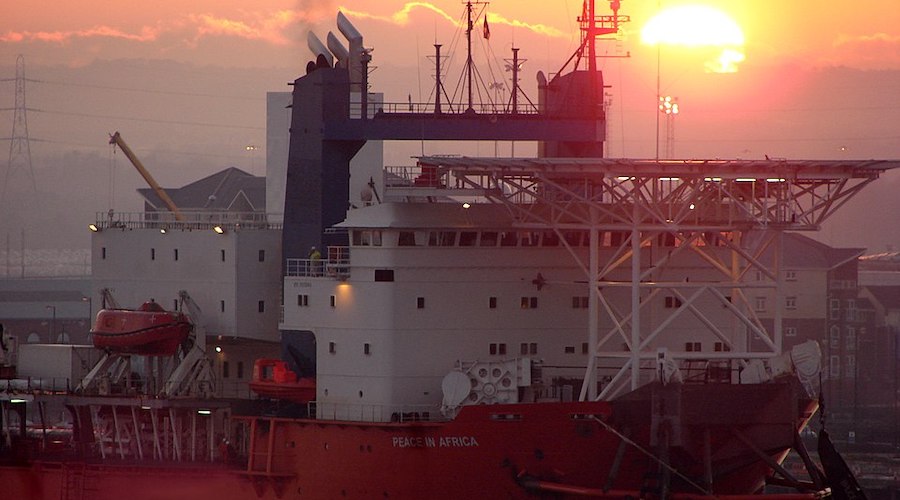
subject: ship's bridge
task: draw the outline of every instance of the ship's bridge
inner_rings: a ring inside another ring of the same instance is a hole
[[[750,362],[782,354],[782,306],[776,308],[771,322],[762,321],[752,296],[763,293],[773,296],[775,304],[784,304],[783,234],[787,231],[815,231],[846,202],[886,171],[900,167],[900,160],[654,160],[590,158],[506,158],[422,157],[415,168],[388,168],[384,199],[410,202],[495,203],[504,206],[512,216],[514,228],[553,231],[583,271],[589,292],[588,342],[594,355],[588,363],[581,398],[609,398],[640,385],[640,372],[668,360],[684,363],[693,360],[740,364],[739,370],[747,372]],[[661,352],[656,347],[672,322],[681,315],[692,315],[722,343],[721,353]],[[678,280],[666,279],[666,268],[687,254],[706,262],[713,273]],[[641,326],[652,298],[662,296],[676,306],[675,312],[664,321]],[[718,311],[727,310],[743,334],[735,338],[717,327],[710,305]],[[572,231],[590,233],[590,252],[578,252],[568,242]],[[597,395],[597,366],[620,366],[618,371]],[[612,317],[613,328],[601,332],[597,318],[602,314]],[[630,309],[616,308],[614,297],[630,297]],[[615,252],[599,252],[601,246],[609,246],[611,233],[615,236]]]

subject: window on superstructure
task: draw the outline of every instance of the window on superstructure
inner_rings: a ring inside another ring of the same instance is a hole
[[[489,297],[489,308],[492,309],[496,309],[497,307],[497,297]]]
[[[499,343],[498,346],[498,355],[506,355],[507,351],[507,345],[504,343]]]
[[[375,269],[374,274],[374,280],[377,282],[394,282],[394,270],[390,269]]]
[[[382,231],[378,230],[376,230],[372,232],[372,245],[375,246],[382,246]]]
[[[529,343],[529,354],[534,355],[538,354],[537,353],[538,348],[537,347],[537,343]]]
[[[459,237],[459,246],[475,246],[477,242],[478,233],[474,231],[461,231]]]
[[[589,343],[585,342],[584,341],[581,345],[581,353],[584,354],[588,354],[589,350]],[[574,353],[574,348],[573,351]]]
[[[496,355],[497,353],[497,344],[495,343],[490,343],[489,346],[489,354],[492,355]]]
[[[714,345],[714,351],[717,352],[730,352],[731,350],[730,346],[726,344],[723,342],[715,342]]]
[[[297,297],[297,305],[302,307],[310,305],[309,304],[309,296],[305,294],[298,294]]]
[[[228,361],[223,361],[222,366],[222,374],[223,378],[229,378],[230,374],[230,366]]]
[[[540,243],[541,236],[540,232],[534,231],[523,231],[520,236],[520,242],[521,246],[526,247],[538,246]]]
[[[220,311],[224,313],[225,311],[225,300],[220,300]]]
[[[572,299],[572,307],[576,309],[583,308],[588,308],[589,304],[589,297],[585,296],[573,296]]]
[[[261,249],[258,252],[258,261],[260,262],[264,262],[265,260],[265,250]]]
[[[336,346],[335,342],[329,342],[328,352],[331,354],[335,354],[336,352]]]
[[[456,231],[431,231],[429,234],[428,246],[454,246],[456,238]]]
[[[155,260],[156,252],[155,253],[155,248],[151,248],[150,251],[151,260]]]
[[[785,305],[786,309],[791,310],[795,310],[797,307],[797,297],[795,296],[789,296],[785,298]]]
[[[787,270],[785,273],[785,277],[786,281],[796,281],[797,279],[797,272],[794,270]]]
[[[785,327],[784,331],[784,335],[787,337],[794,337],[797,335],[797,331],[796,327]]]
[[[237,365],[236,375],[238,379],[243,379],[244,375],[244,366],[243,361],[239,361],[238,360]]]
[[[846,355],[846,369],[845,373],[847,378],[854,378],[856,375],[856,370],[855,355]]]
[[[220,252],[220,258],[222,262],[225,262],[226,260],[226,253],[225,249],[221,249]]]
[[[836,355],[831,355],[829,362],[829,370],[830,378],[835,379],[839,379],[841,372],[840,360],[840,356]]]
[[[701,342],[686,342],[685,345],[685,351],[688,352],[700,352],[702,351],[702,347]]]
[[[425,298],[423,297],[417,297],[417,308],[420,309],[424,309],[425,307]]]
[[[658,242],[659,246],[668,247],[675,247],[676,245],[675,235],[672,233],[663,233],[658,236]]]
[[[364,346],[364,355],[369,355],[371,354],[370,345],[369,343],[364,343],[363,348]]]
[[[542,242],[542,246],[549,247],[557,247],[560,243],[558,234],[554,231],[546,231],[543,235]]]
[[[682,305],[682,301],[678,297],[674,296],[665,296],[665,308],[680,308]]]
[[[398,246],[416,246],[415,232],[411,231],[400,231],[398,237]]]
[[[574,354],[575,352],[575,347],[573,346],[565,346],[564,348],[564,352],[567,354]]]
[[[260,313],[264,313],[265,311],[265,301],[263,300],[259,300],[258,303],[258,312]]]
[[[582,245],[582,234],[587,234],[582,231],[568,231],[564,233],[564,238],[568,245],[573,247],[577,247]],[[585,245],[589,244],[589,239],[587,244],[586,242]]]
[[[521,304],[521,309],[537,309],[538,305],[537,297],[521,297],[520,306]]]
[[[486,231],[481,233],[481,236],[479,245],[485,247],[492,247],[497,246],[498,238],[499,237],[498,232],[494,231]]]
[[[107,251],[106,247],[102,247],[101,250],[101,259],[105,260],[107,257]]]
[[[527,343],[521,343],[520,346],[520,354],[523,355],[527,355],[529,351],[529,344]]]
[[[517,246],[518,242],[518,233],[515,231],[500,232],[500,246],[505,247],[513,247]]]
[[[330,307],[334,308],[335,306],[336,308],[336,297],[335,295],[331,295],[330,298]]]
[[[180,260],[179,259],[179,250],[176,248],[173,253],[174,259],[176,261]]]
[[[178,310],[178,299],[174,299],[173,302],[173,307],[172,309],[173,311]]]
[[[832,320],[836,320],[840,319],[840,299],[830,299],[829,304],[830,312],[828,317]]]

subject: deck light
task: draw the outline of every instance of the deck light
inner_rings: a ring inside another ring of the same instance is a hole
[[[216,347],[215,345],[215,350],[217,353],[221,353],[222,351],[222,347],[217,345]]]
[[[167,233],[167,229],[165,227],[161,227],[160,229],[160,233],[162,234],[166,234]]]
[[[16,398],[12,398],[14,399],[10,399],[10,403],[15,404],[21,404],[26,402],[26,400],[24,399]]]
[[[462,204],[462,208],[467,209],[468,209],[472,206],[467,202],[465,202]]]
[[[93,224],[89,224],[88,227],[92,232],[99,232],[100,230],[100,229],[97,225],[92,223]]]
[[[225,233],[225,229],[221,226],[217,225],[213,227],[213,231],[218,234],[223,234]]]
[[[201,409],[197,411],[198,414],[205,415],[209,415],[211,414],[211,410],[205,409]]]

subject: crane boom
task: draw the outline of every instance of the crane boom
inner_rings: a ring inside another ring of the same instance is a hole
[[[143,165],[121,137],[118,131],[110,136],[109,143],[119,147],[134,166],[157,195],[165,203],[167,207],[174,215],[176,221],[183,221],[184,219],[180,211],[174,202],[165,191],[154,179],[147,169]]]

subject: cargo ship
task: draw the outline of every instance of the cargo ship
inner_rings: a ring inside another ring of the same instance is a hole
[[[339,13],[338,26],[350,47],[329,35],[327,47],[311,35],[310,44],[317,57],[294,83],[283,231],[282,332],[313,360],[313,373],[297,359],[262,360],[254,367],[254,386],[263,397],[251,403],[210,397],[205,335],[193,327],[167,363],[153,351],[152,378],[139,390],[100,382],[129,369],[132,350],[102,343],[107,355],[74,391],[32,390],[4,384],[0,479],[6,497],[36,499],[130,499],[423,498],[743,498],[761,494],[770,483],[791,489],[779,499],[821,499],[841,480],[811,460],[799,434],[817,409],[818,345],[810,342],[783,353],[779,315],[771,326],[760,320],[749,300],[749,290],[766,289],[778,300],[785,272],[779,266],[784,231],[814,231],[842,202],[898,162],[604,159],[603,83],[594,46],[628,20],[613,0],[610,14],[599,15],[588,0],[581,15],[582,44],[565,68],[550,78],[540,73],[537,102],[522,97],[515,51],[509,102],[475,103],[469,74],[468,100],[445,100],[437,44],[433,101],[392,105],[369,91],[369,53],[358,31]],[[413,167],[384,167],[351,161],[369,140],[486,140],[538,142],[538,158],[419,157]],[[188,231],[240,232],[241,224],[190,222]],[[49,408],[60,408],[70,416],[68,428],[53,430],[44,421]],[[807,473],[802,477],[780,466],[790,451],[802,457]],[[478,16],[469,1],[465,34],[470,47]],[[27,422],[28,407],[38,407],[42,422]],[[113,221],[98,220],[99,229],[111,229]],[[166,220],[170,232],[182,222]]]

